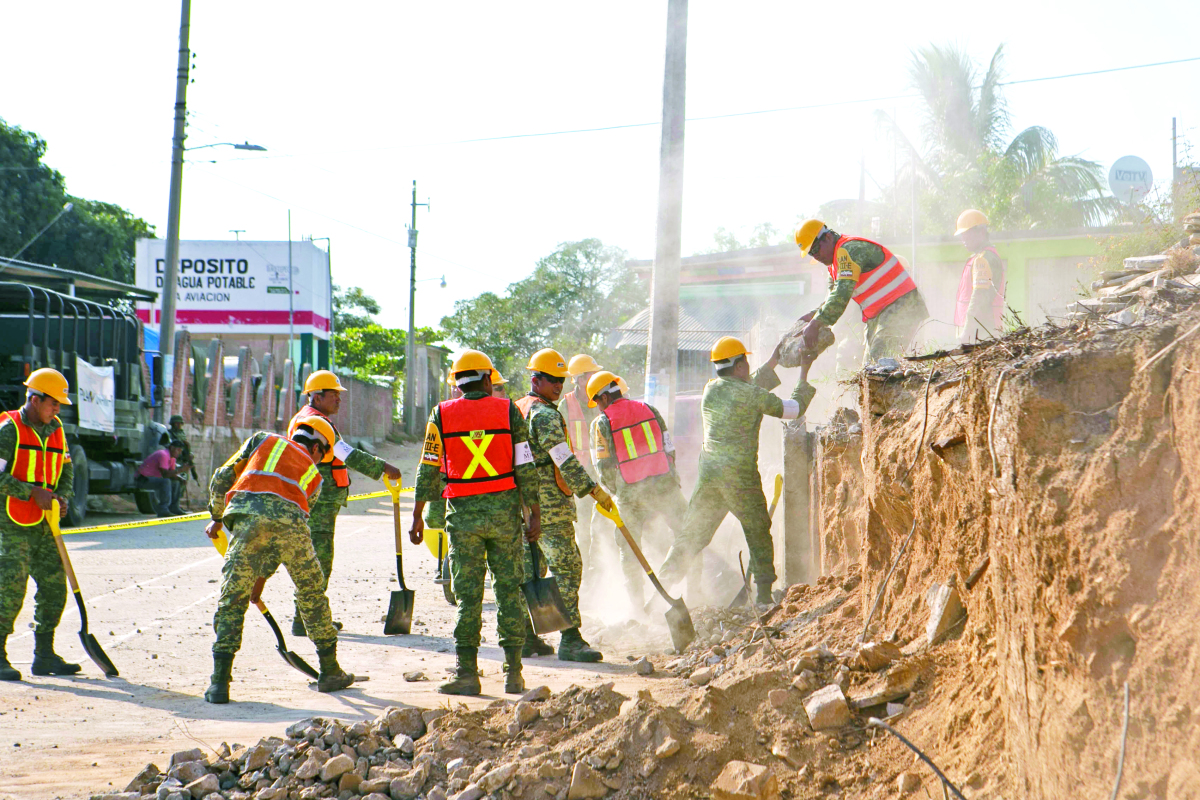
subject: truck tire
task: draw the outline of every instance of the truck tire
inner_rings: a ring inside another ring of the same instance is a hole
[[[147,489],[136,489],[134,495],[137,507],[140,513],[145,514],[152,515],[156,514],[155,499],[154,492]]]
[[[72,498],[68,503],[66,520],[69,526],[81,526],[86,518],[90,479],[88,471],[88,460],[83,447],[78,444],[71,444],[68,449],[74,472],[73,483],[74,493]]]

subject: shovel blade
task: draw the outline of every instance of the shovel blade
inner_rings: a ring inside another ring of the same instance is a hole
[[[93,634],[86,631],[80,631],[79,635],[83,647],[88,656],[104,674],[108,678],[118,677],[119,673],[112,661],[103,650]]]
[[[745,605],[748,597],[748,591],[746,586],[744,583],[742,587],[734,598],[727,607],[729,609],[733,609]]]
[[[402,589],[391,592],[390,600],[384,628],[384,635],[406,635],[410,633],[414,604],[415,590]]]
[[[536,578],[523,584],[522,588],[526,598],[530,616],[535,632],[540,635],[568,629],[574,627],[563,602],[555,578]]]
[[[286,662],[294,668],[315,680],[319,678],[319,674],[317,670],[312,667],[301,657],[293,651],[285,650],[280,648],[278,651]]]
[[[681,653],[696,639],[696,632],[688,609],[682,601],[678,600],[672,603],[670,609],[666,612],[665,617],[676,653]]]

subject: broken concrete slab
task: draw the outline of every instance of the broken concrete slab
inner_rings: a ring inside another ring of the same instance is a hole
[[[588,765],[584,761],[576,762],[572,770],[570,784],[567,795],[567,800],[588,800],[592,798],[601,798],[608,794],[609,789],[603,782],[598,774]]]
[[[805,710],[808,716],[811,727],[816,731],[837,729],[844,726],[850,722],[851,716],[850,709],[845,696],[841,688],[835,684],[830,684],[814,692],[805,702]]]
[[[712,785],[713,795],[716,800],[779,800],[780,794],[777,778],[770,768],[744,761],[730,761],[725,766]]]
[[[933,583],[926,595],[926,602],[930,612],[926,628],[926,641],[931,646],[935,644],[966,616],[966,610],[962,603],[958,590],[955,576],[951,575],[946,584]]]
[[[894,662],[902,658],[903,654],[899,647],[893,643],[887,642],[868,642],[860,645],[855,657],[856,664],[867,671],[874,672],[889,666]]]

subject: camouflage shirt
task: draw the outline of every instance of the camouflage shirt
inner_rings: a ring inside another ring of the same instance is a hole
[[[598,466],[601,484],[610,493],[623,500],[662,491],[660,482],[666,480],[678,488],[679,482],[675,467],[675,453],[673,447],[667,450],[670,467],[670,474],[658,476],[630,485],[625,483],[621,476],[615,455],[615,446],[609,419],[601,411],[594,419],[591,425],[592,448],[595,462]],[[650,406],[664,435],[664,445],[669,440],[668,429],[662,416],[656,408]]]
[[[296,504],[274,494],[238,492],[226,506],[226,496],[237,479],[236,464],[249,458],[260,444],[269,436],[276,435],[265,431],[261,431],[251,436],[232,457],[213,473],[209,489],[210,495],[209,510],[210,516],[215,519],[244,514],[264,517],[275,520],[285,520],[308,528],[308,515]],[[324,477],[313,496],[309,498],[310,509],[315,506],[326,485]]]
[[[866,241],[851,241],[838,248],[835,255],[839,278],[831,283],[829,296],[817,311],[815,318],[829,326],[834,325],[841,317],[852,298],[853,293],[861,274],[869,272],[882,264],[885,259],[884,251],[877,243]],[[851,277],[840,277],[848,274]]]
[[[764,415],[780,418],[785,414],[783,400],[769,391],[781,383],[774,371],[762,367],[753,374],[749,383],[730,377],[719,377],[706,384],[701,401],[701,411],[703,423],[703,440],[701,450],[701,465],[703,469],[757,470],[760,426]],[[802,416],[815,394],[815,390],[808,382],[800,381],[792,392],[792,399],[799,403]]]
[[[425,443],[417,473],[415,500],[442,507],[441,521],[448,532],[468,531],[478,524],[488,524],[497,511],[520,505],[523,497],[526,505],[536,502],[538,479],[532,462],[514,466],[517,489],[491,493],[443,499],[445,486],[442,459],[442,445],[440,433],[440,407],[434,407],[427,424]],[[528,425],[513,403],[510,408],[509,422],[513,446],[529,442]],[[468,399],[479,399],[489,395],[482,392],[469,392],[463,396]]]
[[[6,462],[0,475],[0,496],[10,496],[22,500],[29,500],[33,484],[19,480],[11,472],[17,450],[18,438],[17,428],[7,420],[0,427],[0,458]],[[54,493],[68,500],[73,497],[73,466],[69,459],[66,459],[57,484],[53,489]],[[57,417],[46,425],[30,425],[43,441],[62,425]],[[7,513],[0,510],[0,530],[30,531],[29,527],[19,526],[9,518]],[[22,408],[20,412],[22,421],[29,425],[28,419]]]
[[[542,524],[573,523],[577,518],[574,496],[584,497],[597,486],[571,449],[567,434],[565,420],[557,408],[539,397],[530,407],[528,422],[530,434],[530,443],[539,480],[539,494]],[[555,472],[555,467],[571,493],[566,495],[559,486]]]

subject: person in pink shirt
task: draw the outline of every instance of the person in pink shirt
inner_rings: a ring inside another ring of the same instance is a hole
[[[137,489],[148,489],[154,491],[156,500],[155,504],[157,517],[165,517],[181,513],[173,488],[178,482],[172,479],[186,471],[186,467],[177,468],[177,460],[182,454],[182,444],[172,441],[169,446],[158,449],[149,455],[138,468]]]

